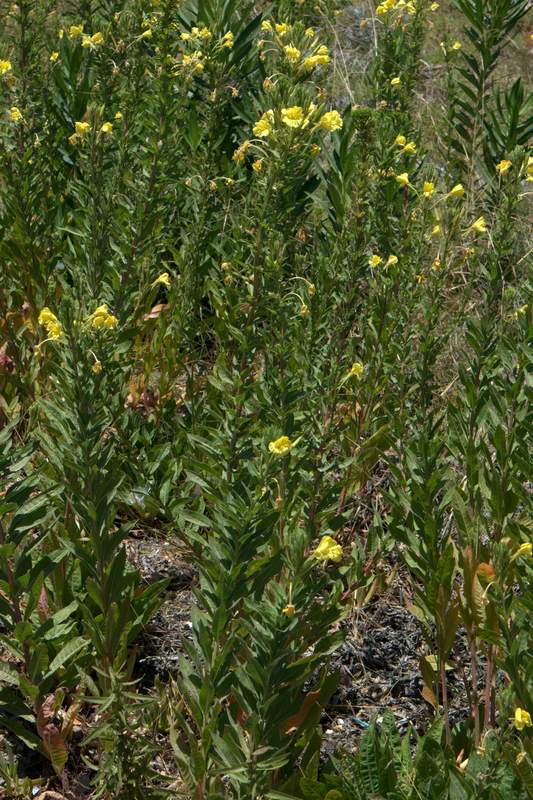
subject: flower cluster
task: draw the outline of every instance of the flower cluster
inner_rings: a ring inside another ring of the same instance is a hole
[[[100,306],[88,317],[87,322],[90,327],[94,329],[100,330],[113,329],[117,327],[118,322],[117,317],[110,313],[106,304]]]
[[[45,329],[49,340],[56,340],[60,339],[63,333],[62,326],[58,319],[48,307],[44,307],[39,314],[38,321]]]
[[[331,561],[338,564],[342,559],[343,555],[343,549],[330,535],[324,535],[319,544],[313,552],[312,555],[316,560],[324,562]]]
[[[400,25],[404,21],[417,13],[416,0],[383,0],[376,8],[376,13],[378,17],[385,18],[387,21],[392,20],[396,25]]]

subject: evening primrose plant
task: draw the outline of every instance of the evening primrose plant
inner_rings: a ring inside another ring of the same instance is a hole
[[[531,538],[528,475],[531,306],[529,245],[525,236],[533,163],[527,148],[529,103],[524,80],[492,96],[492,71],[526,6],[460,6],[457,35],[441,35],[438,2],[390,0],[359,10],[342,1],[136,0],[52,3],[23,0],[9,8],[0,37],[0,438],[0,775],[15,797],[28,794],[23,746],[52,792],[86,792],[80,764],[91,771],[93,796],[107,800],[177,795],[198,800],[336,800],[355,797],[524,798],[532,781]],[[400,735],[396,720],[381,709],[364,738],[326,766],[324,731],[340,680],[338,647],[389,589],[421,626],[417,739]],[[181,594],[131,563],[141,543],[143,551],[179,552],[187,585]],[[160,624],[189,593],[193,601],[185,631],[155,677],[150,666]],[[420,109],[427,81],[441,100],[443,121]],[[20,742],[17,759],[3,743],[4,730]],[[442,42],[435,70],[432,30]]]

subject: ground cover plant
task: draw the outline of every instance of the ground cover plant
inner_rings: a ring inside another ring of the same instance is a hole
[[[531,189],[533,182],[531,69],[533,26],[528,0],[387,0],[383,2],[208,0],[1,0],[0,10],[0,797],[50,800],[187,798],[191,800],[524,799],[533,797],[533,739],[531,453]]]

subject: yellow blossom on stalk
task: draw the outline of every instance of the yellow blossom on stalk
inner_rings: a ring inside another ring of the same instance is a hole
[[[0,75],[3,75],[12,70],[12,65],[10,61],[6,60],[0,59]]]
[[[75,124],[75,132],[79,137],[83,137],[90,129],[90,124],[86,122],[77,121]]]
[[[416,274],[415,277],[416,282],[419,284],[425,282],[425,276],[421,274]]]
[[[395,176],[395,179],[399,185],[403,187],[407,187],[409,184],[409,177],[408,173],[405,172]]]
[[[438,10],[439,6],[439,3],[437,2],[433,2],[430,7],[431,12],[432,11],[434,11]]]
[[[276,31],[281,38],[285,36],[286,34],[290,32],[291,28],[292,27],[285,23],[279,23],[275,25],[275,27]]]
[[[353,377],[357,379],[361,378],[364,372],[364,367],[362,363],[357,361],[352,364],[347,377]]]
[[[321,45],[318,49],[315,54],[305,59],[304,63],[304,67],[309,70],[313,69],[317,66],[327,66],[330,62],[330,57],[328,47],[325,45]]]
[[[96,374],[97,374],[101,373],[102,369],[102,365],[100,361],[96,360],[93,365],[92,368],[92,372]]]
[[[458,184],[457,184],[452,188],[448,194],[448,197],[452,197],[461,198],[465,195],[465,190],[462,184],[460,183]]]
[[[523,316],[527,311],[529,307],[529,305],[528,304],[524,304],[518,308],[511,314],[510,318],[516,320],[521,316]]]
[[[412,141],[405,144],[406,145],[402,148],[401,152],[409,155],[413,155],[416,154],[416,145],[414,141]]]
[[[529,712],[519,707],[515,708],[514,720],[514,724],[517,730],[521,731],[525,727],[529,727],[533,724]]]
[[[107,305],[103,304],[96,309],[89,317],[87,321],[92,328],[99,329],[113,329],[117,327],[118,321],[114,315],[110,314]]]
[[[414,15],[416,12],[416,6],[414,2],[407,2],[405,6],[405,9],[409,15]]]
[[[112,134],[113,130],[113,124],[110,122],[104,122],[101,127],[100,129],[102,133],[108,135]]]
[[[263,159],[256,159],[252,164],[252,168],[255,172],[259,172],[262,170],[263,164]]]
[[[266,31],[272,31],[272,24],[267,20],[263,20],[261,24],[261,30]]]
[[[232,49],[234,45],[234,34],[230,31],[226,33],[225,33],[223,37],[222,38],[222,47],[229,49]]]
[[[84,24],[80,25],[71,25],[68,31],[69,35],[72,39],[79,38],[83,36],[84,28]]]
[[[281,108],[281,114],[282,122],[287,126],[291,128],[300,128],[303,124],[305,120],[304,111],[300,105],[287,108]]]
[[[283,614],[290,618],[294,617],[295,613],[295,606],[291,603],[290,603],[284,607],[282,611]]]
[[[434,194],[435,190],[435,186],[433,182],[424,182],[423,187],[423,194],[424,196],[429,198],[430,197]]]
[[[376,254],[373,254],[370,258],[368,262],[369,266],[373,267],[380,266],[378,265],[382,263],[382,257]]]
[[[304,35],[308,38],[314,38],[316,34],[316,32],[314,28],[310,27],[304,31]]]
[[[317,144],[313,144],[311,147],[311,153],[314,157],[318,156],[321,152],[321,147]]]
[[[145,30],[140,34],[139,39],[144,40],[146,40],[152,38],[153,32],[151,28],[149,28]]]
[[[462,45],[460,41],[456,40],[452,45],[452,50],[457,51],[461,49],[462,47]]]
[[[533,545],[531,542],[527,542],[520,545],[514,554],[514,558],[527,557],[531,557],[533,550]]]
[[[512,161],[504,159],[497,164],[495,168],[500,175],[504,175],[508,172],[512,165]]]
[[[319,127],[329,132],[335,132],[343,127],[343,121],[338,111],[334,110],[333,111],[327,112],[322,116],[319,122]]]
[[[390,85],[393,87],[399,86],[401,83],[401,78],[398,76],[394,77],[390,80]]]
[[[249,140],[245,140],[239,148],[235,151],[233,155],[233,159],[235,163],[239,164],[243,162],[248,151],[250,147],[250,143]]]
[[[285,455],[291,450],[294,445],[291,441],[288,436],[284,435],[275,440],[270,442],[268,446],[269,452],[279,456]]]
[[[212,37],[212,33],[206,26],[201,26],[203,27],[199,29],[194,27],[192,30],[194,34],[205,41],[209,41]]]
[[[485,218],[481,216],[473,222],[469,227],[469,230],[478,233],[485,233],[487,230],[487,226]]]
[[[400,134],[396,138],[394,144],[400,147],[402,147],[406,145],[406,137]]]
[[[254,135],[263,138],[267,138],[272,131],[272,126],[274,119],[274,113],[272,109],[265,111],[259,121],[254,125],[253,130]]]
[[[114,116],[114,119],[117,121],[121,121],[123,118],[123,114],[119,111],[117,111]]]
[[[93,45],[97,46],[103,43],[104,39],[103,34],[100,32],[95,32],[90,38]]]
[[[171,283],[170,277],[168,272],[163,272],[153,281],[152,287],[159,285],[163,285],[169,288]]]
[[[300,308],[300,315],[306,317],[304,316],[308,316],[310,312],[309,307],[304,303],[303,302]]]
[[[301,55],[301,51],[293,45],[285,45],[284,50],[285,54],[290,63],[297,63]]]
[[[59,52],[57,51],[53,51],[50,56],[49,60],[51,61],[49,62],[56,62],[59,58]]]
[[[180,39],[183,41],[190,41],[191,39],[192,38],[190,33],[186,32],[182,32],[180,36]]]
[[[38,321],[46,330],[48,338],[52,340],[58,340],[62,335],[62,326],[58,319],[48,307],[44,307],[39,314]]]
[[[389,255],[385,265],[387,267],[396,265],[398,262],[398,258],[396,255],[392,254],[390,255]]]
[[[339,563],[342,559],[343,555],[343,551],[342,546],[337,543],[330,535],[323,536],[315,550],[313,552],[311,556],[318,560],[325,562],[329,560],[335,563]]]
[[[19,122],[22,118],[22,114],[19,109],[18,107],[13,106],[10,110],[10,115],[11,121],[15,123]]]
[[[433,227],[430,234],[432,238],[438,237],[442,234],[442,230],[440,224],[437,224],[433,226]]]

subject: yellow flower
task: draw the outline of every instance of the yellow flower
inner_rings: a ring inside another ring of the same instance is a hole
[[[405,146],[406,142],[406,137],[400,134],[396,138],[394,144],[400,147],[401,147]]]
[[[196,36],[206,41],[212,38],[212,34],[210,30],[206,26],[202,26],[200,29],[196,28],[192,29]]]
[[[511,167],[513,163],[509,160],[503,159],[497,164],[495,168],[501,176],[507,173]]]
[[[412,155],[416,154],[416,145],[414,141],[410,141],[412,142],[408,142],[402,149],[401,152],[410,155]]]
[[[311,153],[314,157],[318,156],[321,152],[321,148],[318,144],[315,144],[311,145]]]
[[[103,123],[100,129],[102,133],[108,135],[112,134],[113,130],[113,124],[110,122],[106,122],[104,123]]]
[[[300,128],[303,124],[305,120],[303,108],[299,106],[295,106],[287,108],[281,108],[281,114],[282,122],[290,128]]]
[[[462,45],[460,41],[456,40],[452,45],[452,50],[457,51],[461,49],[462,47]]]
[[[262,170],[263,164],[263,159],[256,159],[252,164],[252,168],[255,172],[259,172]]]
[[[232,49],[234,45],[234,34],[230,31],[226,33],[225,33],[223,37],[222,38],[222,47],[229,49]]]
[[[261,30],[266,31],[272,31],[272,24],[267,20],[263,20],[261,24]]]
[[[398,76],[394,77],[390,80],[390,85],[393,87],[399,86],[401,83],[401,78]]]
[[[285,23],[279,23],[275,25],[275,27],[276,31],[281,38],[283,38],[291,29],[291,27]]]
[[[309,283],[307,289],[308,287],[308,292],[310,296],[314,296],[316,293],[316,285],[313,283]]]
[[[282,456],[288,453],[295,444],[285,435],[284,435],[275,440],[270,442],[268,446],[268,451],[276,455]]]
[[[91,39],[90,35],[88,35],[84,34],[82,40],[82,46],[83,48],[87,48],[91,47]]]
[[[296,63],[300,59],[301,53],[299,49],[292,45],[287,45],[284,47],[284,51],[290,63]]]
[[[100,306],[91,314],[87,320],[91,327],[98,329],[113,329],[117,327],[118,321],[114,315],[110,314],[107,305],[104,304]]]
[[[250,143],[249,140],[245,140],[240,147],[236,149],[233,155],[233,160],[238,164],[242,163],[250,147]],[[263,135],[268,135],[267,133]]]
[[[22,114],[19,109],[18,107],[13,106],[10,110],[10,115],[11,121],[15,123],[20,121],[22,118]]]
[[[59,58],[59,52],[57,51],[53,51],[50,56],[49,60],[51,61],[49,62],[56,62]]]
[[[421,274],[416,274],[415,277],[416,282],[419,284],[425,282],[425,276]]]
[[[95,32],[90,38],[93,45],[97,46],[103,43],[104,39],[103,34],[100,32]]]
[[[0,59],[0,75],[3,75],[12,70],[12,65],[10,61],[6,60]]]
[[[528,727],[532,725],[531,717],[529,712],[519,707],[515,708],[514,720],[514,724],[517,730],[522,731],[526,726]]]
[[[304,35],[308,38],[314,38],[316,34],[315,29],[311,27],[309,27],[304,31]]]
[[[304,316],[308,316],[310,312],[309,307],[304,303],[303,303],[300,308],[300,315],[306,317]]]
[[[83,36],[84,27],[83,23],[82,25],[72,25],[70,26],[68,31],[69,35],[72,39],[78,38]]]
[[[282,613],[288,617],[289,618],[290,618],[294,617],[295,613],[295,606],[291,603],[288,604],[288,605],[283,608]]]
[[[123,118],[123,114],[119,111],[117,111],[114,116],[114,119],[117,121],[121,121]]]
[[[102,365],[100,361],[96,360],[93,365],[92,368],[92,372],[96,374],[99,374],[102,370]]]
[[[41,310],[38,319],[39,324],[45,328],[48,338],[54,340],[58,340],[62,335],[62,328],[61,324],[57,318],[49,308],[47,306]]]
[[[485,218],[482,216],[477,219],[470,225],[469,230],[478,233],[485,233],[487,230],[487,226]]]
[[[171,284],[170,277],[168,272],[164,272],[158,276],[153,283],[152,287],[159,285],[163,285],[169,288]]]
[[[429,198],[430,197],[434,194],[435,190],[435,186],[433,182],[424,182],[423,187],[423,194],[424,196]]]
[[[432,11],[434,11],[438,10],[439,6],[439,3],[437,2],[433,2],[430,7],[431,12]]]
[[[313,551],[312,556],[318,560],[324,562],[330,560],[335,563],[339,563],[342,559],[343,555],[343,551],[342,546],[337,543],[330,535],[323,536],[315,550]]]
[[[519,558],[523,556],[526,557],[531,557],[533,550],[533,545],[531,542],[527,542],[520,545],[514,555],[515,558]]]
[[[369,266],[373,267],[380,266],[378,265],[382,263],[382,257],[376,254],[373,254],[370,258],[368,262]]]
[[[139,37],[139,39],[144,40],[146,40],[152,38],[153,32],[151,28],[149,28],[144,31],[143,31]]]
[[[190,33],[186,32],[182,32],[180,36],[180,39],[183,41],[190,41],[191,39],[192,38]]]
[[[274,119],[274,113],[272,109],[265,111],[259,121],[254,125],[253,130],[254,135],[263,138],[267,138],[272,131],[272,127]]]
[[[442,235],[442,230],[440,224],[436,224],[432,229],[430,234],[432,238],[438,237],[438,236]]]
[[[334,132],[342,128],[343,124],[343,121],[338,111],[334,110],[335,111],[326,112],[321,118],[319,122],[319,127],[329,132]]]
[[[86,122],[77,121],[75,124],[75,132],[77,136],[82,137],[90,130],[90,124]]]
[[[432,269],[435,271],[437,271],[441,269],[441,262],[437,257],[432,263]]]
[[[400,186],[405,187],[409,185],[409,177],[408,173],[405,172],[395,176],[395,179]]]
[[[352,365],[349,371],[348,376],[353,377],[357,379],[361,378],[364,372],[364,367],[362,363],[356,360]]]
[[[387,267],[396,265],[398,262],[398,257],[393,254],[389,255],[389,256],[385,265]]]
[[[515,310],[511,315],[510,318],[516,320],[521,316],[523,316],[527,311],[529,307],[529,304],[525,304]]]
[[[448,194],[448,197],[453,197],[462,198],[465,194],[465,190],[462,184],[460,183],[458,184],[457,184],[452,188]]]

